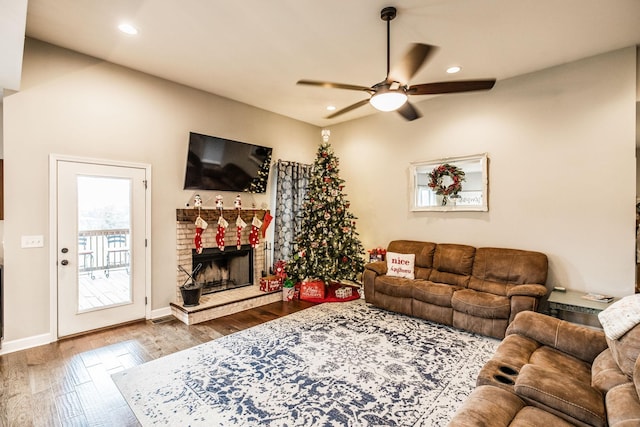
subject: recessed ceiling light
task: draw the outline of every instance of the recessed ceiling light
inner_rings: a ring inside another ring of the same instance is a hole
[[[331,111],[335,111],[336,109],[336,107],[332,105],[330,105],[326,107],[326,110]]]
[[[454,74],[459,72],[461,71],[461,67],[457,66],[452,66],[447,69],[446,72],[450,74]]]
[[[130,35],[136,35],[138,34],[138,30],[132,25],[127,23],[123,23],[118,26],[119,30],[124,33]]]

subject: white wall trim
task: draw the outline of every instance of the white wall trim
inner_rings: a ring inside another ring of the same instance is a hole
[[[43,345],[56,341],[56,337],[52,335],[47,333],[48,334],[43,334],[25,338],[10,341],[6,341],[2,343],[2,347],[0,350],[0,355],[2,355]]]
[[[64,161],[144,169],[147,182],[147,188],[145,192],[145,202],[146,206],[145,217],[146,228],[145,235],[147,242],[145,253],[145,294],[148,301],[145,308],[145,319],[151,319],[151,313],[152,290],[151,283],[151,209],[151,165],[140,163],[92,158],[55,154],[49,154],[49,243],[50,261],[49,265],[50,299],[50,333],[45,335],[52,337],[49,342],[58,340],[57,269],[57,220],[57,162]]]
[[[173,313],[171,313],[171,308],[172,307],[169,306],[158,309],[152,310],[149,319],[155,319],[163,317],[169,316]]]

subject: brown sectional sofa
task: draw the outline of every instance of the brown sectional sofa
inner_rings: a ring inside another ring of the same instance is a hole
[[[518,314],[492,359],[483,367],[477,379],[477,387],[450,422],[449,427],[558,426],[630,427],[640,425],[640,325],[636,326],[616,340],[608,339],[602,331],[570,323],[538,313],[527,311]]]
[[[388,310],[422,318],[496,338],[502,339],[509,324],[519,312],[526,310],[536,310],[540,300],[547,292],[545,285],[548,268],[547,255],[538,252],[501,248],[476,248],[472,246],[457,244],[440,244],[429,242],[398,240],[388,244],[388,252],[415,254],[414,279],[387,276],[387,262],[381,261],[366,264],[363,278],[366,302]]]

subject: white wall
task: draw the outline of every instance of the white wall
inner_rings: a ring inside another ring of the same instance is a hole
[[[194,192],[182,190],[189,130],[274,147],[273,158],[310,162],[321,139],[318,128],[239,103],[166,81],[33,40],[26,41],[21,91],[4,99],[4,125],[5,183],[5,238],[5,332],[6,340],[14,340],[49,333],[49,273],[48,184],[48,157],[51,153],[152,164],[152,309],[166,308],[175,295],[176,254],[175,209],[183,207]],[[45,234],[45,247],[40,249],[20,249],[20,235]],[[259,207],[269,202],[270,194],[256,196],[254,201]],[[248,208],[252,201],[247,195],[242,204]],[[225,195],[228,204],[233,200],[234,193]],[[204,193],[202,198],[206,199],[212,195]]]
[[[358,228],[366,248],[387,244],[391,239],[410,239],[529,249],[546,253],[550,260],[549,287],[560,285],[574,289],[624,295],[634,291],[635,213],[636,182],[635,143],[636,51],[633,47],[500,82],[491,92],[442,96],[417,104],[424,117],[413,122],[405,122],[395,114],[379,113],[369,117],[332,127],[332,141],[340,159],[349,199],[359,220]],[[411,161],[484,153],[489,155],[489,212],[409,212],[408,166]]]

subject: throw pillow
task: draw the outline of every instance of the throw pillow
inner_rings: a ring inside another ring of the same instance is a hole
[[[627,296],[616,302],[598,314],[599,320],[603,327],[605,334],[609,339],[614,340],[618,339],[640,322],[640,294],[636,294]]]
[[[391,252],[387,252],[386,256],[387,258],[387,276],[401,277],[410,279],[414,279],[414,274],[415,254],[404,254]]]

